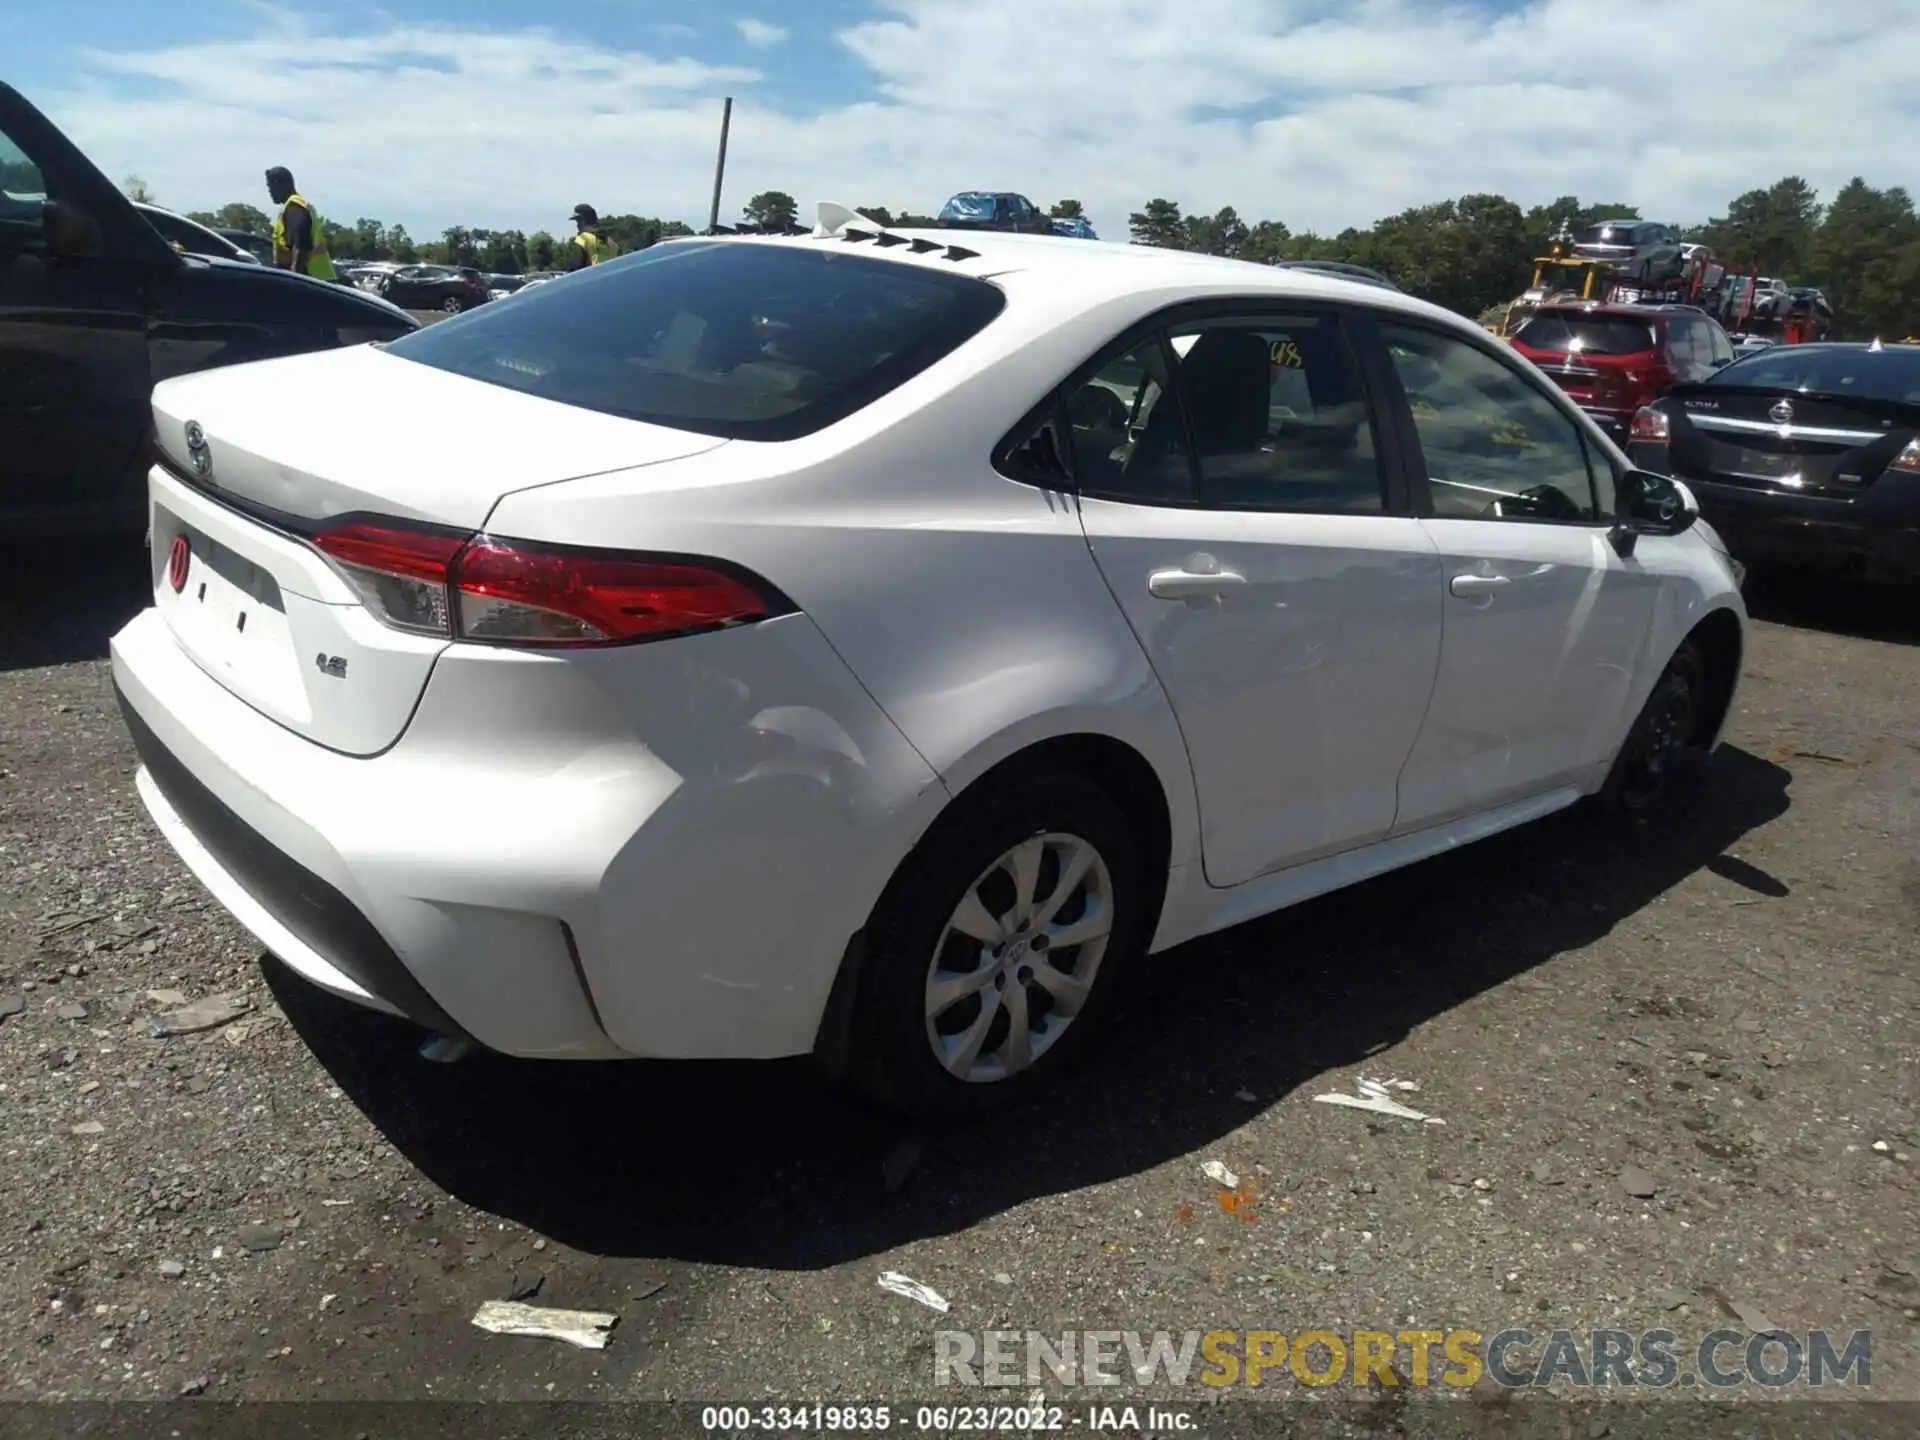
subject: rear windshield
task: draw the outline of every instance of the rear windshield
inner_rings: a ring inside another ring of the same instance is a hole
[[[1641,353],[1658,348],[1652,329],[1647,323],[1620,316],[1541,314],[1527,321],[1515,334],[1514,340],[1530,349],[1559,353],[1575,353],[1620,356]]]
[[[1630,222],[1617,224],[1603,224],[1590,227],[1580,232],[1576,243],[1589,244],[1630,244],[1634,242],[1637,230],[1637,224]]]
[[[986,326],[1005,305],[1002,291],[977,279],[858,254],[761,243],[694,241],[658,245],[535,288],[512,306],[487,306],[408,335],[390,346],[389,353],[443,370],[582,408],[714,436],[779,442],[809,434],[854,413],[934,364]]]
[[[1890,347],[1877,352],[1866,349],[1826,349],[1797,346],[1777,346],[1735,361],[1706,379],[1705,384],[1789,390],[1838,397],[1858,396],[1874,400],[1920,405],[1920,347]]]
[[[979,194],[963,194],[952,197],[943,208],[939,218],[954,218],[967,219],[990,218],[996,214],[996,201],[994,196]]]

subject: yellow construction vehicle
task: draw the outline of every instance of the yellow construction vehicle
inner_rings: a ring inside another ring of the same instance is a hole
[[[1565,300],[1591,300],[1605,298],[1610,280],[1617,267],[1610,262],[1587,258],[1575,254],[1571,237],[1564,227],[1550,240],[1548,253],[1533,259],[1531,277],[1527,289],[1510,303],[1494,333],[1507,339],[1544,304]]]

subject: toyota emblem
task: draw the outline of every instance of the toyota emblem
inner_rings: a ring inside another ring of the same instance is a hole
[[[202,479],[210,479],[212,468],[211,453],[202,427],[199,422],[189,420],[185,425],[184,430],[189,459],[196,474]]]
[[[1769,411],[1770,418],[1777,424],[1785,425],[1791,422],[1794,414],[1794,408],[1789,401],[1782,399],[1774,404]]]
[[[185,534],[175,535],[169,550],[167,577],[172,590],[176,593],[183,591],[188,580],[191,554],[189,542]]]

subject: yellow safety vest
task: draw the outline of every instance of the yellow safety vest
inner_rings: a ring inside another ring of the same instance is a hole
[[[338,278],[328,251],[321,219],[310,202],[298,194],[291,195],[285,204],[302,206],[309,213],[312,247],[305,273],[315,278],[332,281]],[[288,250],[285,216],[285,205],[273,221],[272,242],[276,250]]]
[[[598,235],[589,230],[576,233],[572,238],[573,243],[580,245],[586,252],[589,265],[600,264],[602,241]]]

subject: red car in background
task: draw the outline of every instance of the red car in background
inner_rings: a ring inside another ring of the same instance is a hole
[[[1534,314],[1510,337],[1513,348],[1531,361],[1614,436],[1625,442],[1635,411],[1659,398],[1675,384],[1702,380],[1734,360],[1734,346],[1720,325],[1698,308],[1681,305],[1623,305],[1583,302],[1546,306]]]

